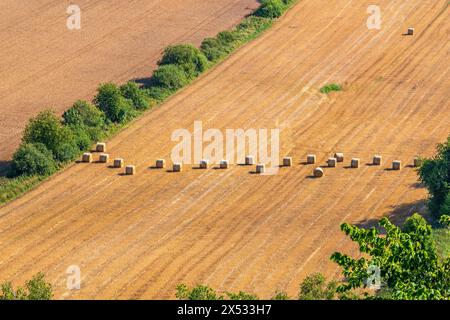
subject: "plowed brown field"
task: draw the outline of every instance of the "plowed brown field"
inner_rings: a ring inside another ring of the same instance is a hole
[[[185,42],[199,44],[202,40],[234,25],[258,6],[257,0],[162,0],[142,1],[138,0],[122,1],[92,0],[80,0],[75,2],[81,8],[81,31],[69,31],[66,26],[67,8],[73,2],[57,0],[1,0],[0,5],[0,37],[2,44],[0,50],[0,160],[8,160],[20,141],[21,133],[27,121],[38,112],[50,106],[62,114],[76,99],[90,99],[94,95],[97,85],[102,82],[112,81],[120,83],[149,76],[164,48],[171,43]]]
[[[101,164],[75,164],[21,198],[0,209],[0,280],[23,281],[39,271],[45,272],[55,288],[57,298],[174,298],[175,287],[179,282],[207,284],[220,290],[249,291],[268,299],[276,290],[285,290],[292,296],[296,294],[300,282],[309,273],[322,272],[331,277],[339,277],[339,269],[328,260],[334,250],[357,253],[356,247],[340,233],[339,224],[345,221],[365,225],[384,215],[391,215],[397,220],[414,211],[422,211],[427,192],[418,185],[415,169],[407,167],[400,171],[386,170],[392,160],[399,159],[408,165],[416,154],[430,156],[436,145],[447,137],[450,128],[449,13],[446,0],[380,0],[383,22],[381,30],[368,30],[366,26],[368,0],[306,0],[300,2],[266,34],[241,50],[159,108],[147,114],[109,142],[110,155],[124,157],[127,163],[137,164],[138,176],[125,177]],[[192,129],[194,120],[202,120],[204,128],[281,128],[282,155],[288,154],[294,157],[295,165],[272,176],[251,175],[247,167],[234,166],[228,170],[187,170],[178,174],[148,169],[156,158],[168,158],[174,143],[169,141],[172,131],[178,128]],[[321,164],[336,150],[362,159],[361,169],[348,169],[341,165],[334,169],[325,169],[325,178],[309,179],[313,167],[301,164],[308,152],[316,153]],[[80,265],[83,282],[80,292],[66,292],[66,267]],[[324,99],[317,91],[328,81],[345,84],[345,90]],[[384,155],[384,167],[366,165],[374,154]],[[401,36],[411,24],[417,32],[413,37]]]

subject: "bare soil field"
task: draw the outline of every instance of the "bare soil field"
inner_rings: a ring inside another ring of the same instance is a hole
[[[450,129],[449,14],[447,0],[381,0],[382,30],[368,30],[366,26],[368,0],[306,0],[300,2],[267,33],[242,49],[161,106],[145,115],[107,143],[112,157],[124,157],[127,163],[137,165],[137,176],[124,176],[102,164],[75,164],[19,199],[0,208],[0,281],[11,280],[20,283],[42,270],[54,287],[57,299],[108,298],[123,299],[174,298],[175,286],[182,282],[192,285],[203,283],[220,290],[252,292],[269,299],[276,290],[285,290],[294,297],[303,278],[313,272],[321,272],[330,277],[340,277],[340,270],[328,259],[335,250],[357,254],[356,247],[340,232],[339,225],[344,221],[370,227],[377,218],[387,215],[398,221],[414,211],[423,211],[427,191],[417,184],[416,171],[409,166],[400,171],[386,170],[395,158],[409,165],[416,154],[430,157],[437,143],[445,140]],[[187,167],[181,174],[149,169],[157,158],[168,158],[175,143],[170,141],[172,131],[179,128],[192,129],[195,120],[203,120],[203,128],[281,128],[282,154],[294,157],[294,167],[281,169],[279,174],[271,176],[251,175],[248,167],[234,166],[228,170],[194,170]],[[316,153],[320,164],[336,151],[345,152],[346,164],[333,169],[325,168],[325,177],[311,180],[312,166],[302,164],[307,153]],[[66,270],[71,264],[81,267],[82,287],[80,291],[66,292]],[[318,93],[321,86],[331,82],[344,84],[344,91],[325,96]],[[385,164],[381,167],[367,165],[374,154],[382,154]],[[363,162],[359,169],[345,168],[350,157],[359,157]],[[402,35],[411,24],[417,33],[411,37]]]
[[[149,76],[165,47],[172,43],[187,42],[199,45],[204,38],[212,36],[236,24],[259,5],[256,0],[178,0],[126,1],[126,5],[120,1],[92,0],[82,0],[75,2],[81,8],[81,30],[68,30],[66,26],[67,8],[72,2],[56,0],[2,0],[0,4],[0,37],[2,44],[0,51],[0,139],[0,160],[9,160],[20,141],[22,131],[29,118],[46,108],[51,107],[61,113],[68,108],[78,99],[91,99],[99,83],[111,81],[120,83]]]

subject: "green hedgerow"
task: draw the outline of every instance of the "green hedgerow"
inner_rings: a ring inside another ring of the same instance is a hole
[[[71,108],[64,112],[63,117],[63,124],[70,126],[78,126],[97,127],[102,128],[105,124],[105,116],[102,111],[92,104],[86,101],[79,100],[75,102]]]
[[[13,156],[12,163],[12,168],[13,174],[17,176],[24,175],[30,176],[35,175],[40,175],[44,176],[49,175],[53,173],[57,170],[57,166],[54,159],[51,151],[46,148],[44,144],[38,143],[34,144],[30,143],[25,143],[20,146]]]
[[[263,0],[261,6],[255,11],[255,15],[258,16],[272,19],[280,17],[283,13],[284,13],[286,4],[281,0]]]
[[[173,92],[183,87],[189,83],[189,81],[183,69],[177,65],[171,64],[163,65],[158,68],[154,73],[151,81],[153,86],[159,87]]]
[[[121,86],[120,89],[122,96],[131,101],[132,101],[134,108],[138,110],[144,110],[148,108],[149,106],[149,101],[144,92],[139,87],[135,82],[129,82]]]
[[[123,97],[121,91],[119,87],[112,83],[101,84],[98,90],[98,95],[94,98],[94,102],[100,110],[104,112],[108,120],[114,123],[123,123],[135,116],[135,112],[134,110],[132,101]]]
[[[209,65],[208,60],[202,52],[201,50],[190,44],[179,44],[170,46],[165,49],[163,56],[158,64],[159,66],[170,65],[176,65],[182,68],[186,74],[188,79],[192,79],[196,77],[207,69]]]
[[[74,158],[78,152],[75,147],[75,139],[72,131],[67,127],[62,124],[60,120],[52,110],[45,110],[37,115],[36,117],[31,119],[26,127],[22,141],[24,143],[28,143],[35,144],[40,143],[44,145],[47,149],[51,151],[55,159],[63,162]],[[73,151],[69,157],[69,150]]]

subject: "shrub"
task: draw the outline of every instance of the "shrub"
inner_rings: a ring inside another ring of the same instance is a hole
[[[289,297],[286,292],[278,291],[277,291],[275,295],[270,299],[273,300],[289,300]]]
[[[227,55],[232,52],[235,48],[242,40],[242,36],[236,31],[225,31],[218,34],[216,38],[208,38],[203,41],[201,45],[201,49],[204,54],[209,60],[214,62],[219,60]]]
[[[34,144],[41,143],[45,145],[47,149],[51,151],[57,160],[61,160],[60,155],[66,162],[67,152],[61,153],[63,150],[67,151],[69,147],[63,147],[63,145],[75,145],[75,141],[73,133],[69,128],[63,125],[53,111],[49,110],[45,110],[30,120],[26,128],[22,139],[23,143],[30,143]],[[76,153],[71,156],[74,157]]]
[[[72,160],[77,156],[79,155],[80,151],[80,150],[76,142],[76,139],[75,139],[69,143],[64,143],[58,146],[54,152],[54,157],[60,162],[64,162],[62,163],[68,162]]]
[[[169,89],[156,86],[153,86],[142,90],[144,91],[144,92],[150,100],[151,102],[153,99],[153,103],[162,101],[164,100],[174,92],[170,90]]]
[[[0,300],[49,300],[53,298],[52,288],[51,284],[46,282],[45,279],[44,274],[38,272],[31,280],[27,281],[24,288],[19,287],[15,290],[13,289],[12,284],[8,282],[0,284]]]
[[[80,126],[71,126],[69,127],[72,131],[74,136],[74,144],[76,145],[77,149],[81,151],[88,150],[94,141],[98,141],[100,137],[101,133],[100,129],[93,128]]]
[[[419,176],[421,181],[427,188],[430,194],[429,208],[432,213],[437,216],[444,214],[449,214],[450,199],[448,199],[450,191],[450,136],[445,143],[438,145],[436,155],[430,159],[425,159],[419,170]]]
[[[179,300],[223,300],[223,296],[219,295],[211,288],[203,285],[199,285],[191,289],[184,284],[177,285],[177,289],[176,296]]]
[[[323,86],[320,90],[321,93],[327,94],[333,91],[335,91],[337,92],[342,90],[342,86],[338,84],[334,83],[333,83],[331,84],[330,84]]]
[[[337,283],[333,281],[327,283],[326,279],[321,273],[318,273],[307,276],[300,286],[299,300],[333,300],[336,294]]]
[[[149,106],[149,102],[145,94],[139,87],[135,82],[129,82],[126,84],[121,86],[120,89],[122,96],[131,101],[132,101],[134,107],[138,110],[144,110],[148,108]]]
[[[246,39],[251,39],[253,38],[261,32],[265,30],[272,25],[273,22],[269,19],[263,17],[255,16],[250,16],[242,21],[236,28],[236,30],[240,35],[242,37]]]
[[[189,81],[183,69],[176,65],[171,64],[169,65],[163,65],[158,68],[154,73],[152,77],[152,85],[168,90],[171,92],[173,92],[183,87],[189,83]]]
[[[263,0],[261,6],[255,11],[255,15],[258,16],[272,19],[280,17],[283,13],[285,9],[285,5],[284,1],[280,0]]]
[[[29,143],[25,143],[20,146],[13,156],[12,165],[12,170],[15,175],[49,175],[53,173],[57,170],[57,166],[53,158],[52,152],[47,149],[43,144],[39,143],[33,144]]]
[[[182,68],[185,72],[188,79],[193,79],[208,68],[208,61],[204,54],[197,48],[192,45],[188,44],[181,44],[179,45],[173,45],[166,48],[164,52],[163,56],[159,63],[160,66],[167,65],[176,65]]]
[[[241,291],[238,293],[227,292],[226,294],[230,300],[258,300],[258,298],[256,295],[247,293],[242,291]]]
[[[209,61],[213,61],[214,62],[219,60],[224,57],[229,53],[230,49],[220,42],[220,40],[216,38],[208,38],[203,41],[201,45],[201,49],[202,51]]]
[[[85,101],[77,100],[71,108],[64,112],[63,117],[63,124],[70,126],[76,126],[97,127],[99,128],[104,126],[105,122],[105,116],[103,112],[93,105]]]
[[[98,95],[94,98],[94,102],[100,110],[104,112],[108,120],[114,123],[122,123],[132,118],[135,114],[131,101],[122,96],[121,91],[115,84],[111,83],[101,84],[98,90]]]

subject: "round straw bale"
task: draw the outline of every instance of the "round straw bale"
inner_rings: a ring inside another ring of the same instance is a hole
[[[293,157],[284,157],[283,160],[283,166],[288,167],[292,166],[293,161],[292,158]]]
[[[322,168],[318,167],[319,168],[315,168],[314,171],[314,177],[315,177],[319,178],[324,176],[324,172]]]
[[[351,167],[354,168],[359,168],[360,166],[360,159],[358,158],[353,158],[351,161]]]
[[[109,154],[104,154],[104,153],[100,155],[99,158],[99,162],[102,163],[108,163],[109,161]]]
[[[118,158],[114,159],[114,164],[113,162],[114,168],[122,168],[124,165],[124,160],[121,158]]]
[[[315,164],[316,162],[316,155],[310,154],[308,155],[307,156],[307,163],[310,164]]]
[[[327,162],[329,168],[330,167],[336,167],[337,161],[337,159],[335,158],[329,158]]]
[[[133,165],[127,165],[125,168],[125,174],[128,175],[135,175],[136,171],[136,167]]]
[[[99,152],[104,152],[102,153],[106,152],[106,143],[100,142],[98,143],[97,143],[96,147],[96,151]]]
[[[201,160],[199,164],[199,167],[202,169],[207,169],[209,164],[209,161],[207,160]]]
[[[335,153],[334,158],[336,158],[337,162],[343,162],[344,160],[344,154],[342,153]]]
[[[382,163],[382,156],[378,155],[375,155],[373,158],[373,165],[381,165]]]
[[[173,170],[171,171],[176,172],[181,172],[182,170],[182,164],[180,163],[174,163],[173,166]]]
[[[261,174],[265,173],[265,164],[259,164],[257,165],[256,166],[256,172],[257,174]]]
[[[402,166],[402,162],[399,160],[394,160],[392,163],[392,169],[395,170],[401,170]]]

